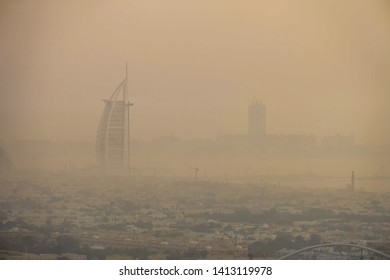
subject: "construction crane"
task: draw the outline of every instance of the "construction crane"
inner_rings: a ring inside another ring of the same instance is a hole
[[[201,170],[197,167],[188,167],[191,169],[195,170],[195,180],[197,180],[198,175],[198,171]]]

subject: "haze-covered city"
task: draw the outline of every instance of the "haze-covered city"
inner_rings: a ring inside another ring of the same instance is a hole
[[[369,259],[390,259],[390,144],[389,108],[390,100],[390,16],[388,3],[382,0],[368,1],[217,1],[50,1],[3,1],[0,5],[0,98],[0,259],[28,260],[103,259]]]

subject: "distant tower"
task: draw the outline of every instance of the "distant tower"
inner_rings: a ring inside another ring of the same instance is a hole
[[[348,185],[347,183],[346,189],[350,191],[354,191],[355,187],[355,178],[354,171],[352,171],[351,176],[351,181]]]
[[[126,65],[126,76],[116,89],[109,100],[104,100],[105,106],[100,121],[97,132],[96,143],[96,149],[97,161],[100,168],[106,171],[125,171],[128,173],[130,169],[129,124],[129,106],[132,105],[128,100],[127,85],[128,81],[127,74],[127,63]]]
[[[265,106],[260,102],[256,101],[251,103],[248,108],[248,135],[251,137],[256,138],[260,138],[265,136],[266,134],[266,123]]]
[[[0,146],[0,173],[5,172],[7,172],[14,169],[15,168],[9,156],[5,150]]]

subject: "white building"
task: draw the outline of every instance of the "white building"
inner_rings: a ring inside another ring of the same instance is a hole
[[[129,171],[130,166],[129,143],[129,106],[132,105],[128,100],[127,85],[128,81],[127,76],[127,69],[126,72],[126,78],[122,81],[114,92],[109,100],[104,100],[105,106],[100,121],[97,132],[96,145],[97,162],[100,168],[105,171]]]

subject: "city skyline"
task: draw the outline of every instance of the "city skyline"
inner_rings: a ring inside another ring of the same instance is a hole
[[[386,259],[390,257],[390,17],[389,0],[332,0],[318,1],[296,0],[249,0],[245,1],[217,0],[133,0],[107,1],[101,0],[29,1],[1,0],[0,9],[0,260],[213,260],[278,259],[282,258],[343,260]],[[213,275],[228,275],[234,267],[222,267]]]
[[[314,134],[319,136],[337,134],[355,134],[360,144],[388,144],[390,139],[388,123],[389,85],[389,17],[384,3],[380,0],[315,3],[281,1],[275,2],[220,3],[216,1],[201,1],[181,3],[151,3],[143,1],[111,4],[95,3],[91,6],[88,1],[68,2],[38,1],[34,3],[25,2],[3,1],[1,5],[0,51],[4,54],[0,87],[3,101],[0,106],[0,141],[16,139],[45,139],[57,141],[93,141],[102,107],[101,101],[120,80],[124,60],[129,60],[129,91],[138,107],[134,108],[132,126],[135,139],[153,139],[163,135],[175,135],[184,139],[203,138],[214,138],[220,135],[244,134],[247,129],[247,105],[254,100],[262,100],[267,106],[267,116],[274,121],[267,123],[267,134]]]

